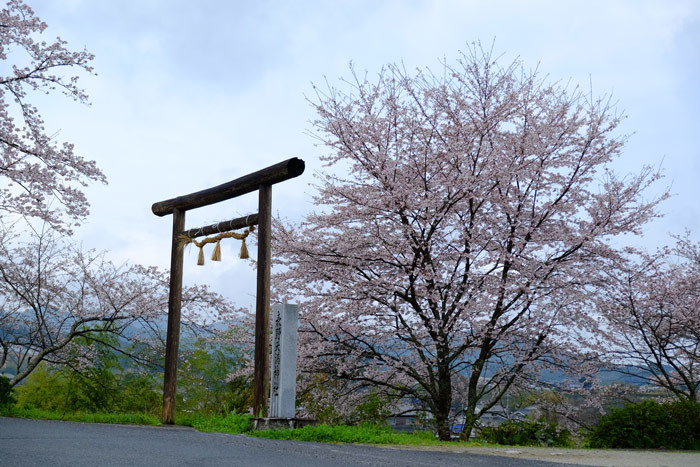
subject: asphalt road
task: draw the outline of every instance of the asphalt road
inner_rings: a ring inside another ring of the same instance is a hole
[[[356,445],[344,445],[271,440],[215,433],[201,433],[189,428],[94,424],[6,418],[0,417],[0,466],[7,466],[269,466],[457,466],[523,467],[576,465],[469,453],[403,450]]]

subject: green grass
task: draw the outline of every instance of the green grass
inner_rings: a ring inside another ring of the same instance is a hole
[[[449,442],[441,442],[430,432],[401,433],[391,430],[388,426],[367,425],[351,426],[339,425],[335,426],[323,425],[317,425],[294,429],[263,430],[249,433],[250,436],[265,438],[289,440],[340,443],[383,444],[416,445],[430,445],[453,444]]]
[[[149,415],[138,413],[83,413],[79,412],[69,413],[53,411],[28,407],[23,407],[12,406],[0,408],[0,416],[35,419],[57,420],[92,423],[127,424],[154,425],[160,425],[160,421],[154,417]]]
[[[178,424],[192,427],[202,432],[220,432],[232,434],[239,434],[244,433],[253,437],[273,439],[339,443],[386,444],[417,445],[430,445],[451,444],[437,440],[431,432],[418,432],[410,434],[393,431],[387,426],[368,425],[352,426],[340,425],[334,426],[324,425],[308,426],[296,429],[286,429],[249,431],[250,415],[232,413],[226,416],[206,415],[181,416],[176,419]]]
[[[180,425],[193,427],[199,431],[206,432],[218,432],[234,434],[238,434],[247,432],[249,428],[249,421],[252,415],[231,413],[226,416],[208,415],[200,415],[180,416],[176,418],[176,423]]]
[[[200,431],[236,434],[244,433],[253,437],[273,439],[336,443],[348,443],[393,445],[454,445],[458,442],[448,442],[440,441],[430,432],[401,433],[391,430],[388,426],[368,425],[351,426],[341,425],[332,426],[326,425],[308,426],[296,429],[286,429],[249,431],[249,425],[250,415],[232,413],[227,416],[201,415],[186,417],[178,417],[178,424],[190,426]],[[478,446],[482,444],[475,442],[459,442],[459,446]]]

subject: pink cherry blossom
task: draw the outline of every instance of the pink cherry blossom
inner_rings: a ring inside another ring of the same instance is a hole
[[[597,311],[605,318],[605,330],[608,340],[607,350],[608,364],[619,371],[630,373],[652,385],[664,389],[677,398],[683,400],[700,401],[700,245],[694,243],[687,236],[678,238],[676,246],[648,254],[639,252],[605,269],[601,289],[596,298]]]
[[[6,74],[0,76],[0,173],[5,181],[0,188],[0,211],[43,220],[55,228],[67,232],[88,214],[88,202],[81,188],[91,181],[106,182],[106,178],[93,162],[75,154],[73,144],[56,141],[55,136],[47,131],[38,110],[31,102],[31,98],[38,93],[49,93],[59,92],[78,102],[87,103],[87,95],[78,85],[78,76],[65,74],[66,70],[78,69],[91,74],[92,68],[89,64],[94,56],[85,50],[74,52],[66,48],[66,42],[58,38],[49,43],[39,39],[47,26],[37,18],[31,8],[19,0],[10,0],[0,12],[0,60],[4,61]]]
[[[597,322],[587,314],[585,300],[593,271],[615,252],[610,243],[620,234],[637,233],[655,214],[659,199],[645,200],[641,193],[659,177],[651,168],[641,168],[639,174],[619,177],[608,168],[624,147],[625,137],[615,133],[621,117],[606,98],[592,99],[578,90],[547,83],[537,71],[527,71],[518,61],[504,66],[477,44],[454,64],[446,63],[439,71],[421,70],[410,72],[399,65],[388,65],[375,77],[355,73],[338,87],[316,88],[314,135],[326,148],[326,171],[318,174],[317,210],[297,226],[277,221],[273,248],[282,266],[274,281],[279,299],[300,301],[302,337],[300,367],[309,382],[319,373],[354,386],[344,394],[370,387],[413,400],[430,413],[440,438],[447,440],[456,400],[463,401],[467,437],[477,420],[515,385],[537,381],[540,370],[569,364],[579,344],[594,333]]]

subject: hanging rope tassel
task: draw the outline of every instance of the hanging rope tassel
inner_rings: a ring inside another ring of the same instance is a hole
[[[220,240],[217,240],[216,243],[211,259],[213,261],[221,261],[221,257]]]
[[[204,260],[203,245],[199,247],[199,252],[197,265],[204,265]]]
[[[240,253],[240,258],[243,259],[248,259],[249,257],[248,250],[246,244],[245,238],[243,238],[242,241]]]

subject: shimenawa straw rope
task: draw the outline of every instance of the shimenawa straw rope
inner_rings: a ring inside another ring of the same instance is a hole
[[[204,265],[204,256],[203,249],[204,245],[211,243],[216,243],[212,256],[212,261],[221,261],[221,257],[220,240],[224,238],[234,238],[242,241],[240,253],[240,258],[245,259],[249,258],[248,252],[245,239],[254,230],[254,226],[250,226],[241,233],[229,232],[221,233],[214,236],[205,238],[201,241],[198,241],[184,234],[179,236],[178,240],[181,244],[186,245],[192,243],[199,248],[199,252],[197,265]]]

